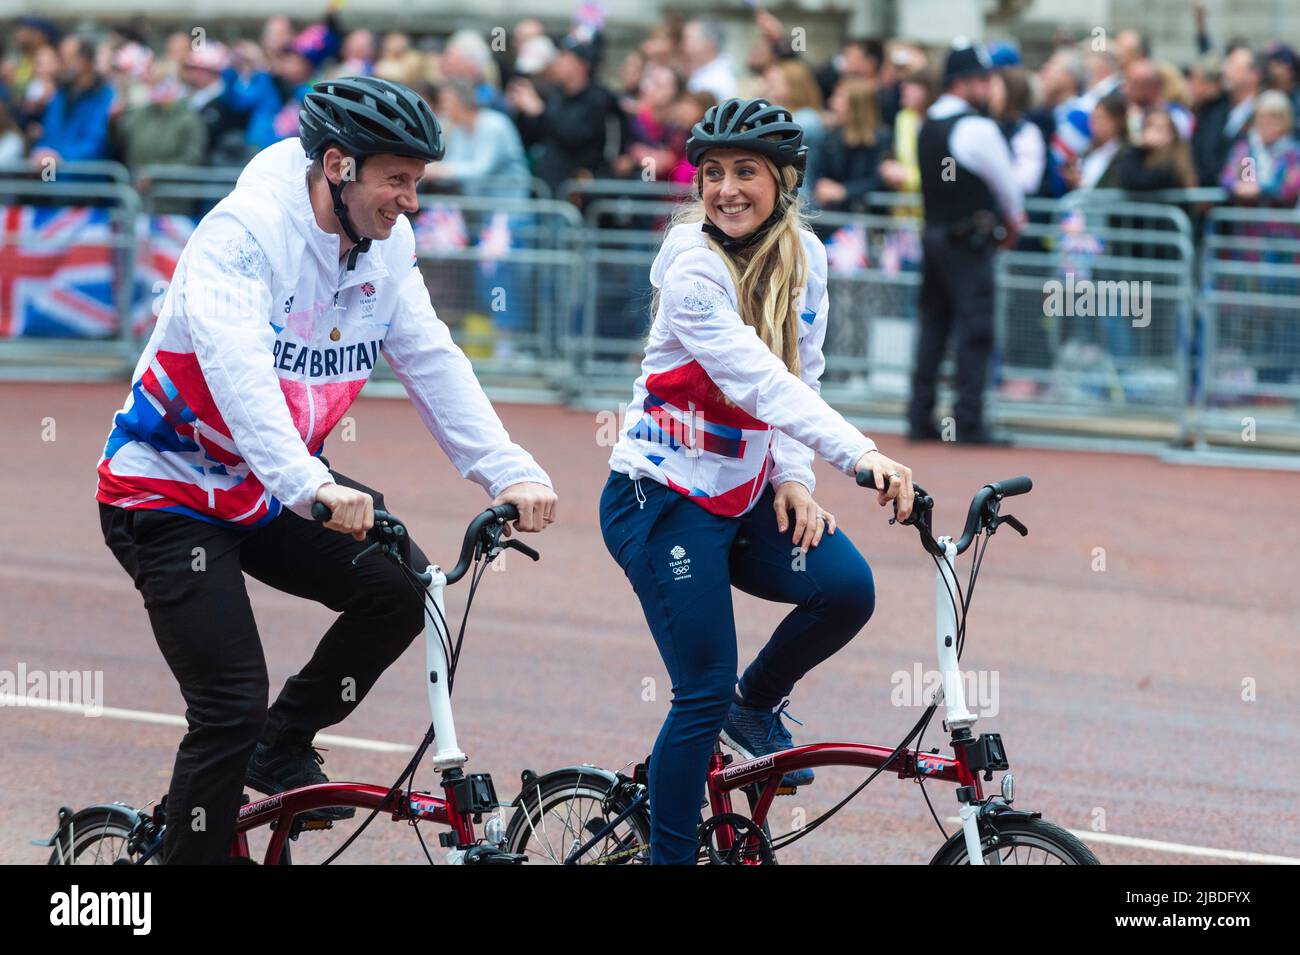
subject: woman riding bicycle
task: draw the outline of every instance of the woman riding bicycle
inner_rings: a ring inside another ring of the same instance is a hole
[[[812,496],[814,451],[844,472],[874,471],[881,505],[897,498],[900,519],[911,514],[911,470],[886,456],[818,396],[827,319],[826,250],[804,223],[797,194],[807,160],[802,131],[786,110],[761,99],[730,99],[710,109],[687,141],[687,159],[696,166],[695,197],[675,216],[650,272],[656,299],[641,375],[634,384],[632,411],[610,459],[611,472],[601,496],[601,525],[606,546],[631,580],[672,681],[673,699],[649,761],[652,863],[695,863],[698,816],[712,747],[719,736],[746,759],[793,747],[792,738],[779,719],[796,680],[847,643],[871,617],[875,599],[871,568]],[[796,605],[737,682],[737,648],[731,586],[758,597]],[[787,786],[811,783],[811,769],[786,775]],[[741,531],[748,544],[732,550]]]

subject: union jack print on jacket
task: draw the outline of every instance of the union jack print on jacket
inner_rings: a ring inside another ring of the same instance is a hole
[[[736,292],[723,260],[709,246],[698,224],[682,223],[671,228],[651,268],[651,281],[661,292],[625,425],[609,461],[611,468],[635,478],[649,477],[687,496],[710,512],[733,517],[748,512],[761,495],[765,482],[797,481],[814,490],[813,457],[816,452],[847,474],[874,444],[819,398],[828,307],[826,251],[820,240],[810,231],[801,232],[810,272],[801,307],[800,376],[796,378],[738,314]]]
[[[464,356],[433,309],[417,260],[410,222],[400,216],[387,239],[374,241],[351,270],[339,257],[339,238],[318,227],[308,194],[306,157],[296,137],[266,148],[247,165],[234,190],[201,221],[183,250],[151,336],[137,364],[125,406],[117,413],[98,466],[98,501],[125,508],[156,508],[219,523],[257,525],[273,519],[284,506],[307,518],[318,487],[333,480],[319,456],[326,438],[357,396],[382,355],[394,369],[427,427],[462,475],[478,482],[491,497],[518,481],[552,483],[530,455],[511,441]]]

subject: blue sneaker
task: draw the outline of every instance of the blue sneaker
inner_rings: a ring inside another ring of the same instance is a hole
[[[785,712],[789,700],[784,701],[776,710],[747,706],[735,698],[720,734],[722,741],[748,760],[779,751],[794,748],[792,736],[781,720],[781,716],[788,716],[797,723],[801,722]],[[785,787],[796,787],[810,784],[814,779],[814,772],[809,767],[785,773],[780,784]]]

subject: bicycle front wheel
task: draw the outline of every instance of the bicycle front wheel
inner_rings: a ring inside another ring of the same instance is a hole
[[[1019,817],[1012,819],[999,819],[995,827],[981,823],[981,847],[984,865],[1100,865],[1099,860],[1082,842],[1063,828],[1039,818]],[[963,832],[959,830],[930,861],[934,865],[963,865],[970,863]]]
[[[649,863],[650,841],[648,812],[645,804],[632,808],[625,818],[611,826],[615,819],[629,809],[635,797],[619,791],[620,783],[614,775],[596,768],[575,767],[532,779],[516,801],[517,808],[507,828],[506,851],[525,855],[531,864],[619,865]],[[593,843],[574,859],[569,858],[589,841]]]
[[[139,819],[138,813],[126,807],[100,806],[81,810],[70,819],[57,836],[48,864],[53,865],[95,865],[136,864],[142,850],[133,852],[130,847],[130,836]],[[161,865],[161,852],[155,852],[148,862]]]

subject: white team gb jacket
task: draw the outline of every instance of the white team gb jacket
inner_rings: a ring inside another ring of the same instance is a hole
[[[547,474],[506,432],[463,354],[434,310],[416,259],[411,223],[400,216],[388,240],[374,241],[350,271],[339,257],[339,237],[319,229],[305,183],[309,163],[296,137],[262,150],[244,169],[233,192],[203,218],[184,248],[152,334],[134,372],[131,393],[118,412],[98,466],[98,501],[126,508],[158,508],[214,522],[256,525],[273,519],[283,506],[307,517],[318,486],[333,480],[319,457],[326,436],[345,413],[383,354],[410,395],[424,424],[462,475],[479,483],[491,497],[521,480],[551,485]]]

